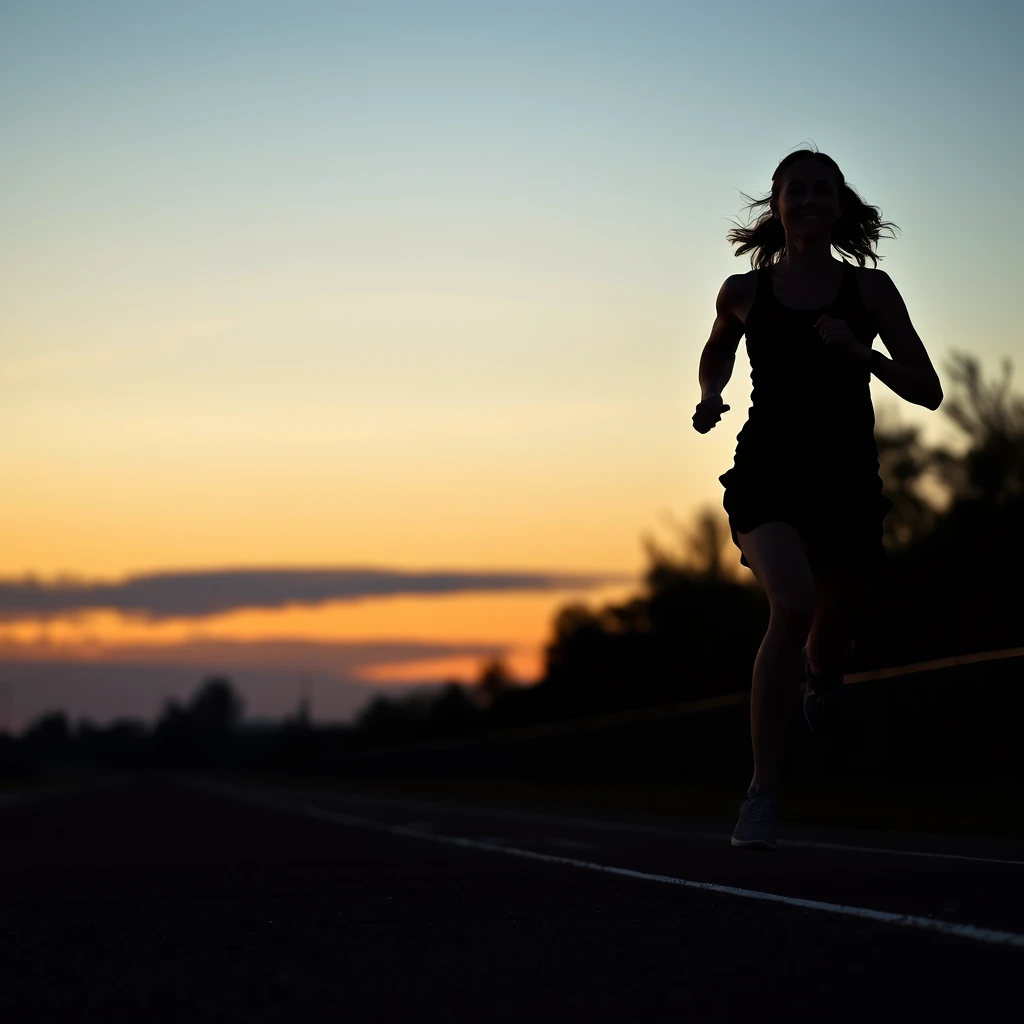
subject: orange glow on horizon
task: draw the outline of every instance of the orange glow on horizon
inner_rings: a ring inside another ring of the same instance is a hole
[[[382,663],[360,671],[359,679],[381,684],[418,681],[428,677],[443,681],[474,682],[480,678],[486,658],[471,656],[460,656],[444,659],[433,659],[400,663]],[[514,680],[521,683],[532,683],[539,680],[544,670],[543,650],[539,647],[535,649],[496,650],[495,655],[499,657]]]
[[[595,607],[624,600],[636,593],[637,586],[617,585],[593,590],[393,597],[271,609],[244,609],[207,617],[148,620],[104,609],[0,624],[0,661],[138,662],[187,665],[241,663],[256,665],[303,663],[331,668],[341,663],[350,677],[381,684],[429,680],[474,682],[490,657],[500,658],[515,679],[532,683],[543,671],[543,646],[550,640],[554,615],[571,602]],[[386,654],[387,644],[467,645],[492,651],[425,656],[422,650],[404,659]],[[367,661],[357,645],[378,644],[385,650],[376,661]]]

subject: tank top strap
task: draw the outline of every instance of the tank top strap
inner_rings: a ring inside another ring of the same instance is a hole
[[[771,278],[772,271],[771,267],[757,267],[755,295],[752,309],[761,309],[767,306],[771,306],[773,297]]]

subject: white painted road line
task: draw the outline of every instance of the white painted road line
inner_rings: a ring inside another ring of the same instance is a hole
[[[252,795],[221,785],[205,783],[203,788],[233,799],[326,821],[461,847],[477,849],[647,881],[651,881],[768,902],[775,902],[797,907],[864,919],[1003,946],[1024,949],[1024,935],[934,919],[805,899],[650,873],[534,851],[392,825],[307,804],[299,805]]]
[[[516,810],[500,807],[464,805],[416,799],[381,799],[361,795],[355,798],[341,794],[318,794],[319,799],[338,799],[381,807],[413,807],[467,815],[492,817],[562,826],[619,832],[681,836],[710,840],[730,840],[731,832],[715,832],[677,827],[648,825]],[[779,839],[778,847],[802,847],[849,852],[939,859],[1024,867],[1024,859],[1002,859],[982,856],[854,845],[818,840]]]

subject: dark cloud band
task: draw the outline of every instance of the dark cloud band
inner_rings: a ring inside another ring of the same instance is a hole
[[[620,574],[569,574],[474,572],[406,572],[393,570],[356,568],[348,569],[242,569],[166,572],[134,575],[118,582],[91,582],[62,579],[51,583],[30,579],[0,581],[0,620],[47,618],[78,611],[106,609],[149,619],[207,616],[239,609],[275,608],[397,596],[550,590],[585,590],[612,583],[626,582],[633,577]]]

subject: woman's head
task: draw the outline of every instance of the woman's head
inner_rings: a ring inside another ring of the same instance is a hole
[[[789,154],[781,161],[772,176],[772,187],[769,195],[759,200],[750,200],[748,208],[768,207],[753,225],[731,229],[726,238],[738,246],[735,256],[751,252],[751,264],[754,268],[771,266],[784,258],[788,240],[827,233],[832,247],[845,256],[852,257],[863,267],[869,258],[876,264],[879,258],[873,250],[884,230],[896,226],[880,219],[880,210],[864,203],[854,189],[848,185],[838,165],[826,154],[814,150],[802,149]]]

